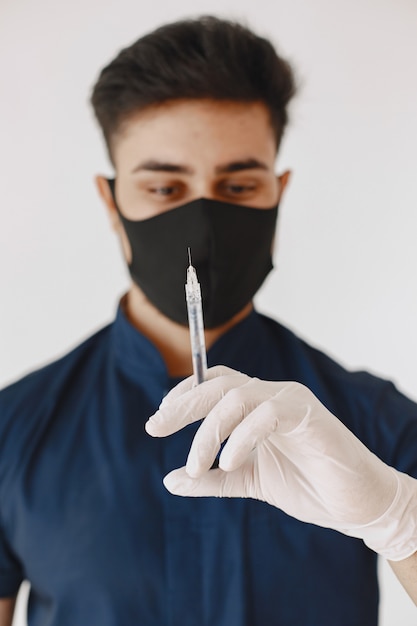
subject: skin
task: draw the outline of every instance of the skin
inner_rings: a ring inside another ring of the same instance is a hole
[[[148,108],[126,121],[111,145],[116,175],[116,195],[119,208],[126,217],[137,220],[145,219],[201,197],[220,200],[260,208],[271,208],[281,199],[289,179],[288,171],[277,177],[275,171],[277,147],[267,108],[261,103],[222,102],[207,100],[179,100]],[[136,285],[131,284],[124,304],[130,321],[154,343],[161,353],[171,376],[185,376],[191,374],[191,355],[188,329],[174,322],[159,312]],[[97,175],[96,185],[107,210],[112,228],[119,237],[124,256],[128,263],[131,258],[131,250],[106,179]],[[206,331],[206,344],[208,348],[225,332],[250,313],[253,304],[249,304],[223,326]]]
[[[16,598],[0,598],[0,626],[11,626],[12,622]]]
[[[403,560],[395,562],[390,561],[390,565],[400,582],[417,607],[417,552]]]

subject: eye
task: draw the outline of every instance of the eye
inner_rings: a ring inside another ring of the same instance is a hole
[[[256,182],[252,180],[252,181],[227,180],[220,183],[219,190],[222,195],[230,197],[240,197],[245,198],[252,195],[258,190],[258,186]]]
[[[232,193],[235,194],[239,194],[254,190],[255,189],[255,185],[234,184],[229,184],[231,185],[227,185],[227,189]]]
[[[178,187],[174,186],[160,186],[156,187],[153,187],[149,188],[149,191],[154,194],[160,196],[166,196],[164,197],[170,196],[178,192]]]

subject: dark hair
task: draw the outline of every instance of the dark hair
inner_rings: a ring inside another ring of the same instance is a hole
[[[92,92],[91,101],[110,153],[111,141],[123,122],[133,114],[150,106],[177,99],[206,99],[264,103],[269,111],[278,146],[288,120],[287,107],[289,101],[295,92],[294,74],[289,63],[278,55],[269,41],[257,35],[241,24],[209,16],[175,22],[163,26],[144,36],[122,51],[101,72]]]

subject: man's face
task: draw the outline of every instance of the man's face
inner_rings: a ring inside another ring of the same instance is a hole
[[[201,100],[173,101],[148,109],[127,121],[120,134],[114,139],[113,152],[116,174],[116,193],[120,209],[125,216],[133,220],[145,219],[201,197],[261,208],[269,208],[277,203],[280,192],[280,182],[274,171],[276,152],[275,138],[266,107],[259,103],[244,103]]]

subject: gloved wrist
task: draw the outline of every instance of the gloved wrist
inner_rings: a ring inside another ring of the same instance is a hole
[[[363,526],[355,532],[350,529],[345,531],[348,535],[361,537],[367,546],[388,560],[395,561],[403,560],[417,551],[417,481],[409,476],[390,467],[389,470],[395,475],[397,482],[397,489],[394,499],[386,512],[373,522]]]

